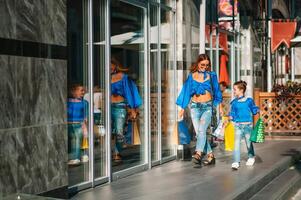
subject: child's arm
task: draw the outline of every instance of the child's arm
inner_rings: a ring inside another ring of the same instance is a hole
[[[254,116],[255,115],[258,114],[260,111],[258,105],[257,107],[253,99],[251,98],[249,98],[249,106],[250,110]]]

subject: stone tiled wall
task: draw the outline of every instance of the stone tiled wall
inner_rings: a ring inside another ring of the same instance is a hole
[[[1,76],[0,87],[0,176],[0,197],[16,192],[34,194],[41,193],[63,187],[68,185],[67,164],[67,132],[65,123],[66,117],[67,75],[67,60],[52,59],[48,59],[36,57],[25,57],[18,55],[6,55],[2,54],[0,57],[0,72]],[[0,38],[11,39],[23,41],[30,41],[39,43],[66,46],[67,41],[66,34],[67,30],[66,19],[66,0],[2,0],[0,3]]]
[[[37,42],[60,45],[66,45],[66,0],[0,0],[0,37],[13,39],[30,41]]]

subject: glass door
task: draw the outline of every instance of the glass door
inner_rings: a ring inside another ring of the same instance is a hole
[[[175,101],[176,97],[175,90],[175,62],[174,64],[175,56],[175,48],[174,35],[175,31],[174,20],[174,15],[173,11],[161,8],[160,12],[160,48],[161,70],[161,132],[162,136],[161,139],[162,159],[167,159],[173,157],[176,153],[175,149],[176,145],[172,143],[173,138],[172,137],[173,128],[176,121],[176,108]]]
[[[145,18],[146,12],[146,7],[135,5],[130,1],[124,2],[126,1],[113,0],[111,3],[111,81],[112,85],[111,108],[111,125],[112,129],[111,133],[112,171],[113,173],[122,171],[135,170],[137,166],[141,166],[147,163],[148,152],[147,151],[148,132],[147,102],[147,90],[146,67],[147,47]],[[118,178],[123,174],[114,176],[113,179]]]
[[[150,4],[150,15],[149,19],[150,27],[150,103],[151,125],[151,160],[153,165],[160,164],[161,155],[161,145],[160,140],[161,136],[160,132],[161,126],[160,127],[161,122],[160,101],[161,92],[160,91],[161,87],[159,83],[160,83],[160,77],[161,67],[159,61],[159,20],[159,5],[155,4]]]
[[[68,67],[67,71],[68,77],[68,94],[67,105],[68,147],[68,168],[69,186],[72,187],[91,182],[90,175],[91,157],[89,143],[88,141],[92,134],[89,131],[89,124],[90,120],[89,113],[89,108],[90,104],[87,95],[89,84],[88,47],[88,33],[87,24],[88,20],[87,7],[87,1],[77,0],[69,0],[67,3],[67,16],[68,58]]]
[[[108,27],[106,27],[106,13],[107,5],[106,0],[93,0],[92,11],[93,12],[92,19],[92,32],[93,36],[92,57],[92,78],[91,82],[93,94],[92,98],[93,102],[93,121],[92,125],[93,135],[93,154],[94,168],[92,169],[94,173],[94,179],[97,185],[98,184],[106,181],[105,177],[109,175],[107,155],[108,142],[108,129],[106,125],[107,123],[107,106],[105,106],[109,104],[109,100],[110,99],[106,98],[108,91],[107,81],[108,77],[107,68],[109,68],[105,61],[110,59],[106,57],[106,53],[109,49],[108,42],[106,38],[107,32]]]
[[[75,192],[108,181],[107,142],[108,131],[106,125],[107,119],[106,110],[106,105],[108,101],[106,97],[107,90],[106,81],[106,69],[109,65],[105,61],[109,59],[105,57],[109,49],[106,38],[106,19],[107,0],[68,0],[68,19],[67,23],[68,43],[68,89],[67,110],[68,142],[68,172],[70,193]]]

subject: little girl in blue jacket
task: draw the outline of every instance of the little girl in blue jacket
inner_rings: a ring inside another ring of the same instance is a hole
[[[259,108],[255,104],[253,99],[249,97],[245,97],[245,93],[247,84],[245,81],[239,81],[234,83],[233,90],[235,98],[231,103],[230,116],[231,121],[234,123],[235,129],[235,144],[234,148],[233,157],[232,169],[237,170],[240,165],[240,149],[241,139],[244,139],[245,141],[248,152],[248,159],[246,163],[247,166],[253,166],[255,162],[255,154],[252,142],[250,141],[250,137],[253,126],[253,116],[259,112]]]

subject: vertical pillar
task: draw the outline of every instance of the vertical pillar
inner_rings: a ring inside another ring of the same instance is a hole
[[[237,32],[238,33],[237,36],[237,73],[236,71],[237,76],[237,80],[240,80],[241,79],[240,74],[241,64],[240,60],[241,54],[241,48],[240,39],[241,35],[240,32],[240,28],[239,24],[241,23],[238,23]],[[239,22],[240,20],[239,13],[238,12],[237,19]]]
[[[267,6],[268,10],[267,12],[268,28],[268,35],[267,52],[267,91],[270,92],[272,91],[272,74],[271,57],[271,26],[272,8],[272,0],[267,0],[268,4]]]
[[[295,81],[295,48],[293,48],[295,47],[291,48],[291,81]]]
[[[215,59],[216,59],[215,71],[216,71],[218,78],[220,74],[220,70],[219,55],[219,26],[217,26],[216,29],[216,35],[215,39],[216,47],[216,52],[215,56],[216,55]],[[219,23],[218,19],[219,21],[218,16],[219,18],[218,13],[218,0],[216,0],[216,11],[215,11],[217,15],[216,20],[216,24],[219,24],[218,21]]]
[[[231,86],[233,86],[236,80],[235,77],[235,52],[234,39],[232,39],[231,42]],[[233,99],[234,96],[233,93],[231,93]]]
[[[200,34],[199,33],[200,37],[199,39],[200,43],[199,52],[201,54],[205,53],[205,32],[206,16],[206,0],[202,0],[200,6],[200,24],[199,28]]]

